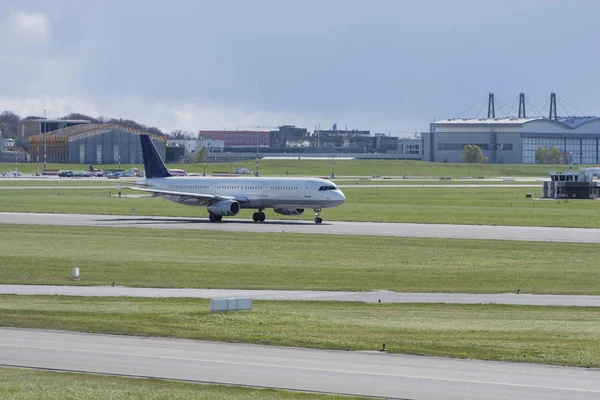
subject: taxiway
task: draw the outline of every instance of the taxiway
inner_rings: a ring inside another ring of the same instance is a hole
[[[399,355],[375,351],[369,352],[326,351],[309,349],[154,338],[101,335],[54,331],[0,328],[0,365],[7,366],[140,377],[277,388],[290,390],[407,399],[434,400],[441,399],[544,399],[596,399],[600,397],[600,372],[596,370],[528,364],[496,362]]]
[[[80,214],[57,214],[0,212],[0,223],[9,224],[80,226],[113,227],[155,229],[177,229],[236,232],[271,233],[331,234],[344,235],[384,236],[429,238],[474,239],[530,241],[600,243],[600,229],[576,228],[497,226],[475,225],[424,224],[326,221],[319,225],[306,221],[272,220],[262,223],[232,218],[225,219],[220,223],[212,223],[204,218],[98,215]]]
[[[600,296],[580,295],[539,295],[506,293],[502,294],[437,293],[415,293],[384,291],[359,292],[317,291],[263,290],[205,289],[187,288],[183,289],[167,288],[139,288],[114,286],[64,286],[42,285],[0,285],[0,294],[37,295],[51,295],[97,297],[123,297],[168,298],[250,298],[256,300],[298,301],[336,301],[378,303],[437,303],[460,304],[495,304],[518,305],[551,306],[600,307]]]

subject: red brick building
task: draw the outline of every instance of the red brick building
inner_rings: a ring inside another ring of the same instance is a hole
[[[206,131],[201,130],[198,135],[199,139],[204,140],[208,139],[213,140],[224,140],[224,147],[246,147],[265,146],[269,146],[269,140],[270,132],[266,131],[247,131],[243,130],[229,131],[214,131],[210,130]]]

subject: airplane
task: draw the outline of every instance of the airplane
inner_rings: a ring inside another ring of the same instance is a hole
[[[181,169],[168,169],[169,173],[173,176],[186,176],[186,174],[185,170]]]
[[[104,175],[104,173],[101,169],[97,169],[95,168],[91,165],[89,165],[89,169],[90,175],[100,177]]]
[[[341,190],[331,181],[317,178],[239,177],[201,177],[189,176],[181,177],[173,176],[166,167],[156,148],[148,135],[140,135],[145,171],[145,179],[139,180],[131,189],[152,193],[154,197],[162,196],[166,199],[183,205],[206,206],[209,213],[209,221],[220,222],[223,216],[236,216],[241,209],[258,209],[253,215],[253,222],[264,222],[266,218],[264,210],[271,207],[278,214],[295,216],[303,214],[306,208],[313,208],[315,215],[315,223],[320,225],[323,221],[320,214],[323,208],[335,207],[344,203],[345,197]]]

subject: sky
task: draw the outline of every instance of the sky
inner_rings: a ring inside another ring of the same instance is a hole
[[[35,115],[56,118],[75,112],[104,117],[127,118],[168,131],[182,129],[191,132],[209,129],[267,129],[284,124],[326,129],[336,122],[338,128],[363,129],[399,136],[427,130],[433,119],[485,116],[488,93],[495,92],[497,114],[515,114],[519,92],[525,92],[530,113],[542,112],[551,92],[557,92],[560,114],[600,115],[600,1],[592,0],[189,0],[152,1],[124,0],[83,1],[75,0],[0,0],[0,111],[10,110],[22,116]]]

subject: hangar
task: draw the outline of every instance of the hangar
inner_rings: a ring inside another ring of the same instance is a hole
[[[530,164],[535,163],[535,154],[538,147],[557,147],[563,156],[563,163],[584,164],[600,164],[600,117],[571,117],[537,118],[459,118],[436,121],[430,125],[430,132],[422,133],[423,147],[424,151],[423,160],[439,162],[461,162],[462,147],[469,144],[480,146],[484,156],[488,157],[490,163],[519,163]]]
[[[165,158],[166,144],[166,136],[149,133],[115,124],[83,124],[60,129],[43,134],[34,135],[29,138],[29,152],[33,162],[43,162],[45,153],[47,162],[52,163],[110,164],[125,163],[142,163],[141,147],[139,135],[144,134],[149,134],[153,141],[161,157]]]
[[[422,133],[423,161],[460,163],[463,149],[466,145],[475,145],[481,148],[483,155],[488,158],[489,163],[515,163],[531,164],[536,162],[536,152],[540,149],[546,149],[556,154],[556,149],[561,153],[551,161],[555,164],[558,157],[565,164],[600,164],[600,118],[591,116],[557,117],[557,98],[555,93],[551,93],[549,117],[527,117],[525,93],[519,93],[519,108],[518,117],[496,118],[494,94],[489,93],[487,118],[452,118],[431,123],[429,132]]]

